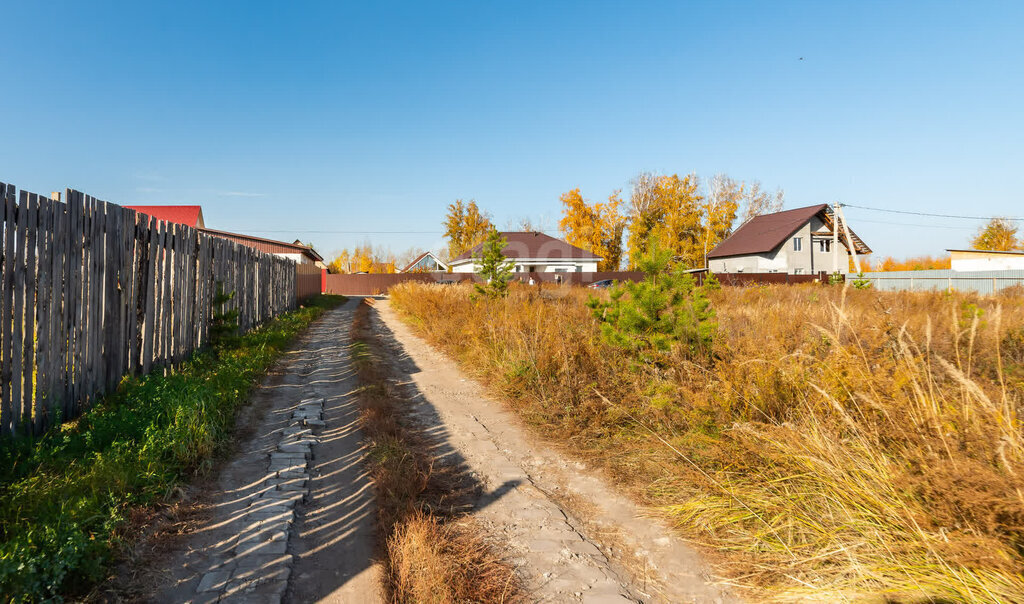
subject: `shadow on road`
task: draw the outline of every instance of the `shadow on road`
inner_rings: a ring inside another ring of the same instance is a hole
[[[334,601],[363,601],[359,585],[371,580],[377,587],[381,582],[372,567],[383,551],[382,537],[376,529],[374,493],[365,463],[366,447],[359,429],[358,380],[351,362],[350,321],[317,324],[314,329],[324,331],[323,336],[314,338],[327,348],[317,368],[303,377],[306,382],[335,395],[325,396],[325,419],[327,426],[315,451],[311,499],[299,507],[299,519],[290,549],[298,558],[286,599],[291,602]],[[410,377],[420,370],[370,308],[370,322],[387,378],[396,384],[401,398],[395,401],[401,422],[423,437],[435,466],[428,488],[428,499],[444,502],[431,510],[438,515],[456,515],[488,505],[519,485],[519,480],[508,481],[488,494],[461,454],[451,444],[448,431],[436,410],[416,387]],[[369,552],[362,545],[368,542],[375,546]],[[373,535],[364,533],[368,526],[373,526]]]

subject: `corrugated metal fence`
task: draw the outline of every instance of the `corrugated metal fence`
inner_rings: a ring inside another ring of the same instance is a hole
[[[323,281],[322,276],[325,271],[313,264],[305,263],[296,264],[296,294],[299,301],[305,300],[310,297],[322,293],[323,285]]]
[[[393,286],[400,283],[411,281],[430,283],[455,283],[481,281],[480,276],[469,273],[451,273],[439,272],[388,274],[330,274],[326,276],[326,293],[346,295],[372,295],[385,294]],[[536,282],[551,283],[559,283],[565,285],[585,285],[606,279],[642,281],[643,273],[637,272],[620,271],[616,272],[579,272],[575,273],[535,272],[521,272],[513,273],[513,281],[527,284],[531,278]]]
[[[910,291],[949,290],[970,291],[985,295],[989,295],[1009,287],[1024,285],[1024,271],[1020,270],[1008,271],[964,271],[942,270],[923,270],[921,271],[897,271],[864,273],[863,278],[871,281],[873,288],[883,291]],[[853,280],[858,278],[855,274],[849,274],[846,279]]]
[[[0,434],[39,433],[56,422],[73,418],[93,404],[99,395],[116,387],[122,376],[149,372],[154,367],[175,365],[207,342],[218,284],[234,296],[224,308],[237,310],[239,325],[244,331],[296,306],[296,263],[223,239],[207,236],[187,226],[167,223],[69,189],[62,203],[0,182],[0,386]]]

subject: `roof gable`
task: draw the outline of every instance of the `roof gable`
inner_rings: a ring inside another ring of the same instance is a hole
[[[447,264],[439,259],[436,255],[429,251],[422,253],[401,270],[400,272],[404,273],[410,270],[423,260],[428,257],[434,260],[437,265],[447,270]]]
[[[563,260],[579,260],[598,261],[603,259],[593,253],[540,232],[501,232],[500,235],[506,239],[507,243],[502,252],[505,257],[515,259]],[[464,252],[451,261],[451,264],[460,264],[481,257],[482,243]]]

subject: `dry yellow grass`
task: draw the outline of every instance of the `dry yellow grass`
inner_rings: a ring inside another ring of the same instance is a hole
[[[513,569],[487,543],[480,528],[469,518],[459,512],[473,487],[457,466],[435,467],[431,457],[432,442],[417,429],[404,423],[400,406],[403,399],[395,390],[377,353],[378,344],[368,326],[368,308],[365,302],[357,309],[352,325],[354,363],[360,380],[361,428],[370,442],[370,471],[376,492],[378,529],[381,535],[384,561],[383,586],[389,603],[410,603],[453,604],[465,602],[514,602],[519,600],[519,585]]]
[[[734,584],[770,599],[1024,602],[1024,445],[1019,417],[1024,400],[1024,299],[1019,294],[993,298],[941,293],[888,293],[816,286],[724,289],[713,296],[720,324],[712,361],[696,363],[679,353],[669,367],[638,366],[623,353],[602,344],[581,290],[561,298],[521,288],[505,299],[471,301],[468,287],[407,284],[391,289],[392,304],[427,339],[449,352],[509,401],[531,423],[578,454],[599,462],[642,500],[670,518],[684,535],[721,553],[717,570]]]

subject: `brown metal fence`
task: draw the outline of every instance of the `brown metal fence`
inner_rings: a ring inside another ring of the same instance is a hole
[[[99,395],[116,387],[123,375],[135,375],[182,362],[194,350],[206,344],[213,315],[213,298],[219,285],[234,296],[224,308],[237,310],[240,329],[246,330],[296,306],[296,272],[294,262],[223,239],[207,236],[185,225],[167,223],[68,189],[63,203],[0,183],[0,404],[0,435],[39,433],[56,422],[73,418],[93,404]]]
[[[759,284],[789,284],[812,283],[816,282],[829,283],[829,274],[825,272],[815,274],[762,273],[715,273],[716,277],[721,284],[727,286],[741,286]],[[698,283],[703,284],[703,274],[699,274]]]
[[[330,274],[326,276],[326,293],[348,295],[377,295],[387,293],[388,289],[396,284],[411,281],[431,283],[450,283],[480,281],[479,276],[467,273],[427,272],[425,273],[378,274]],[[513,280],[526,283],[533,278],[535,282],[553,283],[560,282],[566,285],[585,285],[606,279],[627,280],[639,280],[643,278],[643,273],[621,271],[615,272],[562,273],[514,273]]]
[[[326,279],[326,293],[352,296],[385,294],[389,288],[396,284],[411,281],[439,283],[450,283],[474,280],[474,275],[463,273],[429,272],[427,273],[376,274],[327,274]]]
[[[299,301],[304,300],[312,296],[320,294],[322,289],[322,278],[323,270],[313,264],[303,264],[301,263],[296,265],[296,296]]]
[[[396,284],[411,281],[434,283],[451,283],[481,280],[476,275],[463,273],[429,272],[425,273],[384,274],[327,274],[326,279],[326,293],[358,296],[386,294],[389,288]],[[607,271],[601,272],[553,273],[546,272],[514,273],[513,280],[527,284],[531,278],[536,282],[583,286],[603,280],[638,281],[643,280],[644,274],[638,271]],[[782,273],[717,273],[716,276],[723,286],[742,286],[758,284],[793,284],[819,282],[829,282],[827,273],[798,275]],[[694,273],[697,284],[703,283],[704,273]]]

